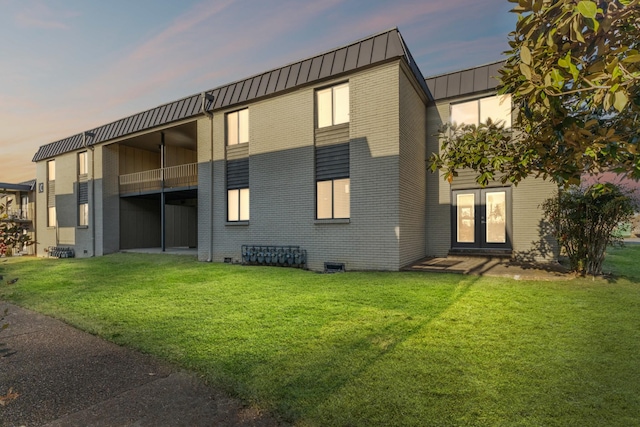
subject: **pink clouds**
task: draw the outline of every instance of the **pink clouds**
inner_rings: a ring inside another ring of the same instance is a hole
[[[379,31],[398,25],[419,65],[456,67],[474,65],[498,58],[502,48],[495,48],[507,35],[469,36],[474,25],[486,29],[487,15],[485,10],[494,9],[492,18],[502,14],[505,0],[449,0],[445,1],[425,0],[368,1],[362,0],[264,0],[251,2],[234,0],[210,0],[163,3],[165,13],[148,13],[157,5],[151,0],[137,0],[126,12],[127,22],[117,20],[125,15],[116,4],[81,2],[74,3],[80,12],[58,9],[44,0],[0,0],[6,10],[5,19],[7,46],[15,47],[0,59],[0,154],[4,156],[0,168],[0,181],[6,180],[7,160],[13,165],[18,151],[22,149],[24,166],[32,176],[31,158],[39,146],[184,96],[244,78],[344,44]],[[460,18],[470,22],[469,28],[454,28]],[[453,28],[457,37],[442,36],[443,31]],[[81,15],[93,17],[92,21],[73,19]],[[19,45],[29,38],[30,44]]]

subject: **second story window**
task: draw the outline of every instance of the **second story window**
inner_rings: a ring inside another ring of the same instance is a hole
[[[512,123],[511,116],[512,107],[510,95],[497,95],[451,105],[451,122],[459,124],[474,124],[485,123],[489,117],[493,122],[500,121],[504,122],[506,128],[510,128]]]
[[[248,109],[245,109],[226,114],[227,134],[227,145],[230,146],[249,142],[249,114]]]
[[[55,170],[55,160],[52,160],[47,162],[47,178],[48,182],[55,181],[56,177]]]
[[[350,122],[349,103],[349,83],[345,83],[316,91],[317,109],[317,127],[321,128]]]
[[[56,176],[55,165],[55,160],[47,161],[47,227],[55,227],[57,223],[56,214],[56,202],[55,181]]]
[[[87,175],[88,171],[88,156],[86,151],[78,153],[78,173],[80,176]]]

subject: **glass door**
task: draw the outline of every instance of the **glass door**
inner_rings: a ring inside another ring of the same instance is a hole
[[[510,234],[510,188],[491,188],[489,189],[458,190],[452,191],[452,248],[499,249],[511,249]]]

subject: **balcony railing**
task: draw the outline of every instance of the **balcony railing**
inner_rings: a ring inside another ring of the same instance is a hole
[[[163,180],[165,189],[172,188],[195,186],[197,185],[197,163],[176,166],[133,173],[119,176],[119,183],[120,193],[131,193],[159,191],[163,188]]]
[[[27,211],[23,211],[22,209],[9,209],[2,215],[0,215],[0,219],[2,220],[6,220],[15,221],[13,220],[22,221],[30,221],[30,217]]]

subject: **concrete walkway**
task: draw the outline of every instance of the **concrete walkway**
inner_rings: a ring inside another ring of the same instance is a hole
[[[150,357],[113,344],[78,330],[62,322],[0,301],[0,314],[8,308],[8,314],[2,323],[9,323],[9,327],[0,332],[0,426],[251,426],[277,426],[276,420],[249,408],[243,407],[241,403],[213,390],[192,374],[175,369]]]
[[[575,277],[558,263],[530,263],[516,262],[508,258],[475,256],[451,256],[444,258],[428,258],[420,261],[405,269],[409,271],[438,272],[449,273],[468,274],[484,276],[507,277],[519,280],[569,280]]]

